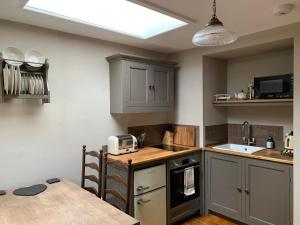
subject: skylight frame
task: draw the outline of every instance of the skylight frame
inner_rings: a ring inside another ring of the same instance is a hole
[[[177,23],[169,24],[167,28],[165,23],[163,27],[157,30],[154,26],[148,28],[153,30],[151,32],[145,30],[143,34],[142,33],[138,34],[131,31],[127,31],[123,29],[118,29],[113,27],[95,23],[90,21],[86,21],[78,18],[72,17],[68,15],[64,15],[60,13],[48,10],[44,8],[38,8],[30,4],[30,3],[38,0],[26,0],[22,8],[29,11],[35,12],[40,14],[47,15],[57,18],[86,25],[103,29],[110,31],[115,32],[126,35],[141,39],[148,39],[162,34],[179,28],[188,25],[187,19],[179,19],[169,15],[160,12],[135,3],[127,0],[113,0],[116,1],[122,1],[123,4],[127,4],[127,1],[131,6],[132,4],[137,8],[141,8],[149,13],[150,12],[156,15],[161,15],[165,20],[167,19],[175,21]],[[137,20],[136,18],[131,20]],[[106,1],[112,1],[108,0]],[[83,1],[85,0],[80,0]],[[154,27],[154,32],[153,29]]]

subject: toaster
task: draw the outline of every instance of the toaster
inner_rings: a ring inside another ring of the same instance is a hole
[[[134,152],[138,151],[137,150],[137,140],[135,136],[128,134],[124,135],[112,136],[108,137],[108,153],[111,154],[116,155]]]

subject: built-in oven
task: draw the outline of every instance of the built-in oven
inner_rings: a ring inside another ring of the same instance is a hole
[[[186,156],[169,161],[168,166],[168,184],[169,198],[168,202],[170,210],[169,217],[169,224],[177,224],[177,222],[188,217],[193,214],[200,211],[200,197],[201,193],[200,182],[200,176],[201,166],[200,153]],[[193,178],[193,190],[190,194],[186,194],[185,189],[185,170],[192,170]]]
[[[283,75],[279,75],[262,77],[256,77],[254,78],[255,98],[260,99],[275,99],[288,98],[292,98],[293,96],[293,74],[287,74]]]

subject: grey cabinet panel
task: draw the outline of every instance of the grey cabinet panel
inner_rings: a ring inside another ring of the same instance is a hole
[[[153,94],[154,94],[153,99],[152,105],[155,106],[169,106],[173,103],[174,87],[174,75],[173,68],[164,67],[160,66],[151,66],[152,77],[153,87],[154,85]]]
[[[289,224],[289,185],[290,181],[289,170],[289,166],[281,164],[274,163],[256,160],[246,159],[246,183],[245,188],[246,198],[246,219],[251,223],[258,225],[280,225]]]
[[[232,156],[215,153],[209,153],[205,156],[207,156],[207,194],[208,209],[215,211],[235,219],[242,219],[242,158]]]
[[[150,95],[149,88],[151,80],[151,77],[150,66],[145,64],[134,62],[126,62],[124,63],[125,67],[125,105],[130,107],[131,106],[147,106],[153,97]]]
[[[107,59],[110,65],[110,107],[111,113],[133,113],[156,112],[167,112],[173,110],[174,94],[174,62],[162,62],[124,55],[120,54],[109,57]]]

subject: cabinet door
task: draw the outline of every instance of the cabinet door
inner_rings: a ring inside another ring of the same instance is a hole
[[[124,91],[125,101],[125,105],[130,107],[130,106],[134,107],[143,106],[148,106],[151,98],[149,88],[150,84],[151,77],[150,66],[146,64],[134,62],[127,62],[123,65],[125,65],[125,87]]]
[[[166,225],[167,221],[166,216],[166,189],[165,187],[139,196],[134,197],[134,217],[140,221],[140,225]]]
[[[173,102],[174,92],[174,72],[172,68],[165,67],[152,65],[151,67],[152,75],[152,81],[153,87],[151,90],[153,93],[153,100],[152,105],[155,106],[162,106],[169,107],[171,106]]]
[[[246,219],[250,224],[261,225],[289,225],[289,189],[290,185],[289,166],[287,165],[264,161],[247,159],[246,162],[246,174],[245,189],[246,197],[245,195],[246,203]]]
[[[219,213],[237,220],[242,218],[242,183],[243,185],[242,176],[242,158],[238,157],[209,152],[206,156],[207,174],[207,205],[208,209]]]

